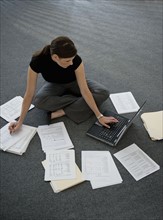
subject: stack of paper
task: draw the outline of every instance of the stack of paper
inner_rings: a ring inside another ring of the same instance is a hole
[[[93,189],[95,189],[112,185],[122,183],[122,181],[123,181],[117,168],[111,155],[108,151],[82,151],[82,172],[84,175],[85,179],[90,181]]]
[[[50,181],[50,184],[53,189],[55,193],[57,193],[78,184],[84,181],[86,181],[85,180],[81,172],[77,166],[75,162],[75,151],[70,148],[74,148],[74,147],[69,136],[66,128],[63,122],[58,122],[58,123],[47,125],[39,126],[37,130],[39,136],[41,140],[42,149],[46,154],[46,159],[42,163],[45,169],[45,175],[44,180],[46,181]]]
[[[151,112],[143,113],[141,116],[141,118],[148,133],[152,140],[162,140],[163,138],[163,111],[159,111],[155,112]]]
[[[0,148],[1,150],[16,154],[21,155],[25,152],[31,140],[35,134],[37,130],[35,127],[33,127],[26,125],[22,125],[20,129],[18,131],[11,134],[10,134],[8,129],[9,123],[8,124],[4,126],[4,127],[0,129],[1,134],[0,145],[1,145]]]
[[[45,176],[44,180],[46,181],[50,181],[50,183],[55,193],[57,193],[73,186],[83,182],[85,180],[81,172],[75,162],[75,154],[74,150],[58,150],[60,151],[50,152],[46,153],[46,160],[42,162],[43,165],[45,169]]]
[[[120,114],[126,113],[130,113],[138,111],[139,107],[140,108],[131,92],[124,92],[120,93],[110,94],[110,98],[113,104],[116,109],[116,111]]]
[[[81,183],[85,181],[84,177],[77,165],[75,163],[75,176],[77,176],[73,179],[68,179],[58,180],[54,180],[50,181],[50,184],[54,192],[57,193],[72,187]],[[43,162],[42,160],[42,163],[45,169],[46,169],[46,163],[47,163],[45,159]]]
[[[12,99],[4,104],[0,106],[0,116],[5,119],[5,120],[9,122],[14,120],[20,116],[22,103],[23,102],[23,98],[20,96],[16,96],[16,97]],[[29,109],[29,110],[35,107],[33,106],[35,105],[31,105]]]
[[[38,127],[37,131],[39,136],[41,140],[42,149],[45,153],[46,152],[57,150],[69,149],[74,147],[69,136],[65,126],[63,122],[59,122],[57,123],[56,123],[48,125],[43,125]]]
[[[135,179],[137,181],[143,178],[160,169],[160,166],[156,163],[144,152],[135,144],[132,144],[124,149],[114,154],[114,155],[122,164]]]

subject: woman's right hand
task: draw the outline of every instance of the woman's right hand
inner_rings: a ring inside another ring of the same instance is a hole
[[[17,131],[18,129],[19,131],[19,127],[20,128],[22,124],[21,124],[18,122],[11,122],[9,125],[8,129],[9,129],[10,134],[11,134]]]

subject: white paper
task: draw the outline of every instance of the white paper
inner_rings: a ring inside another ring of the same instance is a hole
[[[38,127],[37,131],[39,136],[41,140],[41,143],[43,151],[45,152],[64,149],[69,149],[74,147],[71,141],[65,126],[63,122],[59,122],[57,123],[56,123],[48,125],[43,125]]]
[[[110,170],[107,151],[82,151],[82,171],[84,175],[86,180],[91,180],[92,178],[99,177],[105,177],[109,175],[109,172]]]
[[[44,180],[46,181],[55,180],[68,179],[72,179],[76,178],[76,172],[75,165],[76,167],[75,160],[75,154],[74,150],[59,150],[61,151],[50,152],[46,153],[46,159],[47,163],[45,169],[45,176]]]
[[[4,104],[0,106],[0,116],[5,119],[5,120],[9,122],[14,120],[20,116],[21,112],[21,107],[23,102],[23,98],[20,96],[16,96],[16,97],[12,99]],[[32,103],[29,109],[29,110],[33,108],[34,108],[34,104],[33,106]]]
[[[25,125],[23,124],[19,130],[18,131],[11,134],[10,133],[8,129],[9,123],[0,129],[1,136],[0,143],[0,149],[4,151],[21,155],[25,152],[29,144],[29,143],[35,134],[37,129],[37,128],[31,126]]]
[[[108,151],[82,151],[82,172],[84,175],[86,180],[90,180],[93,189],[99,188],[111,185],[117,184],[122,182],[122,179],[117,168],[111,155]]]
[[[23,125],[17,132],[10,134],[8,127],[9,127],[9,123],[7,124],[2,128],[0,129],[1,139],[0,138],[1,149],[5,151],[6,150],[16,143],[22,138],[26,135],[26,131],[23,129]]]
[[[160,169],[159,165],[152,160],[148,155],[139,148],[136,144],[132,144],[124,149],[114,154],[114,155],[122,164],[135,179],[137,181],[143,178]]]
[[[26,152],[27,148],[28,147],[31,140],[34,136],[36,134],[36,130],[38,130],[34,127],[31,127],[30,125],[30,132],[28,136],[26,136],[23,138],[18,142],[17,143],[6,150],[7,152],[16,154],[21,155],[25,152]]]
[[[56,180],[54,180],[50,181],[50,184],[52,188],[55,193],[58,193],[69,188],[81,183],[85,181],[84,177],[76,163],[75,162],[76,178],[72,179]],[[42,160],[42,164],[45,169],[46,169],[47,163],[47,162],[45,159],[43,162]]]
[[[130,113],[138,111],[139,107],[140,108],[134,97],[131,92],[121,92],[123,93],[118,93],[110,94],[110,98],[113,104],[116,109],[116,111],[120,114],[126,113]]]

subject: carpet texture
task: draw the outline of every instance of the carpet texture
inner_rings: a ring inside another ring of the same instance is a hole
[[[75,43],[79,54],[83,60],[87,77],[102,83],[109,88],[110,93],[131,91],[140,106],[146,100],[148,100],[142,112],[157,111],[163,109],[162,102],[163,83],[162,78],[162,9],[163,5],[162,1],[153,0],[116,0],[112,1],[102,0],[50,0],[44,1],[38,0],[34,1],[30,0],[0,0],[1,12],[1,84],[0,88],[1,98],[1,105],[17,95],[23,96],[25,91],[27,70],[33,52],[50,43],[52,39],[60,35],[68,35]],[[86,132],[95,120],[94,116],[90,117],[87,121],[79,125],[74,123],[65,116],[52,122],[53,123],[63,121],[75,148],[76,162],[81,169],[81,151],[90,150],[109,151],[112,155],[130,145],[135,143],[156,162],[160,165],[160,170],[137,182],[113,155],[113,158],[123,179],[123,183],[116,185],[93,190],[89,182],[85,182],[79,185],[58,194],[54,193],[49,183],[44,182],[44,170],[40,162],[45,159],[38,134],[33,138],[25,154],[20,156],[0,151],[0,161],[1,165],[0,172],[0,201],[1,205],[0,218],[4,220],[129,220],[163,220],[162,209],[163,200],[162,187],[162,161],[163,156],[162,147],[162,141],[152,141],[149,137],[140,118],[138,118],[115,148],[86,136]],[[28,113],[24,123],[33,126],[48,124],[46,114],[42,111],[35,108]],[[101,108],[116,111],[109,98]],[[44,83],[40,75],[37,90]],[[8,123],[1,118],[1,127]]]

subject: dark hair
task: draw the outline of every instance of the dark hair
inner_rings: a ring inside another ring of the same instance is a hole
[[[60,36],[52,40],[52,41],[50,45],[46,45],[41,51],[38,51],[33,54],[33,56],[39,56],[51,54],[51,55],[56,54],[61,58],[69,58],[75,56],[77,54],[77,50],[72,40],[65,36]]]

